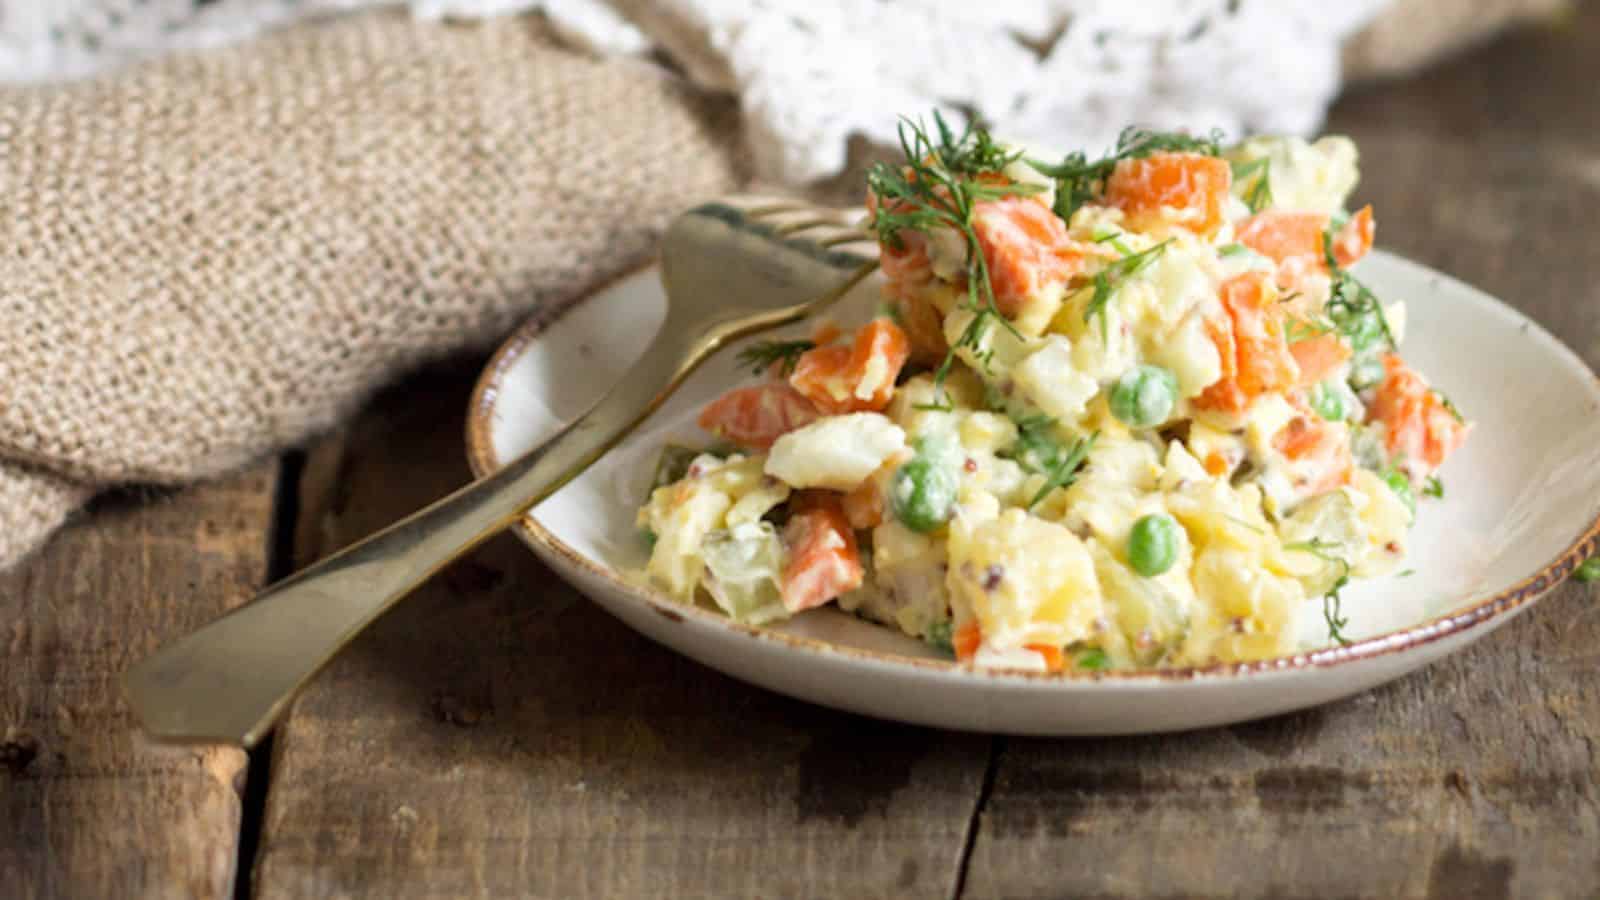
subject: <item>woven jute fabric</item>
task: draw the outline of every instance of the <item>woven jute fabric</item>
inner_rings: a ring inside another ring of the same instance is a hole
[[[96,490],[128,482],[181,483],[225,472],[332,425],[380,383],[435,356],[488,343],[530,315],[555,315],[584,289],[646,256],[669,215],[741,181],[736,108],[693,93],[657,69],[636,61],[602,61],[559,48],[536,16],[454,27],[376,14],[284,31],[240,48],[170,57],[97,81],[0,92],[0,567],[14,562],[39,543]]]

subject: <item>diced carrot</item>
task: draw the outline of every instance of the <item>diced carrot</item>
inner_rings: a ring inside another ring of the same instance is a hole
[[[1340,424],[1324,420],[1310,409],[1302,396],[1295,394],[1290,400],[1300,414],[1288,422],[1272,439],[1273,446],[1294,464],[1294,488],[1300,496],[1314,496],[1348,483],[1353,475],[1354,463],[1347,430]]]
[[[734,389],[706,406],[698,417],[699,427],[745,447],[762,450],[768,449],[777,438],[819,418],[820,414],[810,400],[786,383],[776,382]]]
[[[968,661],[975,656],[981,644],[982,637],[980,626],[976,620],[970,620],[953,631],[952,638],[952,646],[957,659],[961,661]]]
[[[927,247],[927,235],[914,230],[902,229],[891,240],[880,241],[880,269],[886,278],[885,293],[893,300],[908,300],[921,296],[934,279]],[[869,215],[875,214],[880,204],[879,198],[869,191],[866,203]],[[898,209],[903,203],[889,207]]]
[[[1431,473],[1465,441],[1471,427],[1457,418],[1437,392],[1430,389],[1423,377],[1405,364],[1397,354],[1389,354],[1384,357],[1385,379],[1379,386],[1368,412],[1368,420],[1385,423],[1385,448],[1413,479],[1419,479]]]
[[[1299,374],[1283,334],[1282,314],[1269,294],[1265,277],[1257,272],[1247,272],[1230,279],[1222,285],[1220,297],[1227,316],[1227,322],[1207,321],[1208,332],[1222,359],[1222,378],[1205,389],[1195,402],[1200,408],[1235,413],[1243,412],[1255,397],[1287,388],[1297,382]]]
[[[854,534],[843,510],[838,494],[812,492],[793,514],[784,528],[783,541],[788,551],[788,561],[783,571],[780,591],[785,608],[795,612],[820,606],[861,585],[864,579],[864,570]]]
[[[1323,238],[1331,218],[1323,213],[1286,210],[1266,210],[1243,221],[1237,231],[1237,241],[1278,262],[1277,281],[1286,290],[1297,289],[1309,273],[1328,273]],[[1372,247],[1375,235],[1375,223],[1370,205],[1358,211],[1335,236],[1332,249],[1340,266],[1349,266],[1365,256]]]
[[[1038,197],[1005,197],[974,205],[972,225],[986,264],[997,308],[1004,316],[1013,317],[1020,313],[1029,300],[1051,285],[1063,285],[1082,270],[1085,255],[1081,247],[1069,237],[1065,223]]]
[[[1043,657],[1047,670],[1053,673],[1060,672],[1065,669],[1065,654],[1060,646],[1044,644],[1028,644],[1024,646]]]
[[[877,478],[869,477],[843,497],[842,504],[847,520],[853,529],[862,530],[874,528],[884,521],[885,509],[884,497]]]
[[[1127,214],[1130,226],[1136,229],[1169,220],[1197,234],[1210,237],[1221,227],[1231,182],[1231,168],[1225,160],[1196,153],[1168,153],[1120,161],[1107,181],[1105,196],[1108,203],[1121,209]]]
[[[1221,477],[1230,471],[1230,464],[1226,456],[1218,451],[1213,451],[1206,456],[1203,463],[1205,470],[1214,477]]]
[[[834,321],[826,320],[819,323],[812,332],[811,341],[818,346],[830,344],[838,340],[843,335],[843,331]]]
[[[863,411],[879,411],[886,408],[893,394],[896,379],[910,355],[910,344],[905,332],[889,319],[878,318],[858,329],[851,346],[833,345],[821,346],[808,351],[799,358],[788,382],[824,413],[835,414]]]
[[[1336,334],[1326,333],[1288,344],[1288,348],[1298,367],[1300,375],[1299,384],[1305,386],[1323,381],[1351,356],[1351,350]]]

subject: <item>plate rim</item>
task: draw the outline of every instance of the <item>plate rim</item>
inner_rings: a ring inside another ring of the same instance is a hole
[[[930,659],[848,646],[735,621],[716,611],[674,601],[625,579],[614,568],[589,559],[530,516],[520,516],[511,529],[533,549],[543,548],[674,623],[693,619],[699,624],[810,654],[849,657],[856,661],[994,681],[1062,686],[1126,684],[1130,686],[1220,680],[1253,680],[1268,674],[1333,668],[1416,649],[1488,624],[1503,622],[1565,581],[1582,561],[1600,552],[1600,501],[1598,497],[1588,523],[1553,559],[1511,585],[1463,609],[1426,619],[1413,625],[1346,644],[1254,661],[1158,669],[1047,672],[983,668],[955,661]],[[475,383],[468,402],[465,436],[467,462],[475,478],[483,478],[500,467],[491,439],[492,418],[506,374],[544,332],[576,306],[659,266],[654,258],[629,267],[584,290],[557,309],[534,314],[515,329],[492,354]],[[1579,355],[1537,321],[1490,294],[1452,276],[1393,253],[1374,248],[1371,255],[1436,280],[1443,287],[1470,292],[1490,302],[1497,313],[1511,315],[1527,323],[1600,385],[1600,380]]]

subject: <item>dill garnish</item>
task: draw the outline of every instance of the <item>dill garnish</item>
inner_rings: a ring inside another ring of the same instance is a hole
[[[1258,213],[1272,204],[1272,196],[1270,186],[1270,158],[1262,157],[1251,161],[1230,163],[1232,177],[1236,183],[1243,183],[1253,177],[1249,187],[1245,189],[1242,199],[1252,213]]]
[[[753,344],[740,352],[737,357],[740,364],[751,368],[755,375],[763,375],[777,365],[779,374],[786,377],[792,373],[800,356],[815,347],[814,342],[807,340],[793,341],[764,341]]]
[[[982,176],[995,175],[1021,155],[997,145],[985,129],[969,124],[957,135],[936,110],[933,115],[935,134],[931,136],[922,123],[902,118],[898,133],[904,160],[901,164],[876,163],[867,174],[868,189],[878,199],[872,225],[882,243],[901,248],[900,235],[907,230],[930,233],[939,228],[949,228],[961,235],[965,242],[967,296],[961,304],[974,315],[935,372],[935,383],[942,387],[960,348],[978,350],[992,321],[997,320],[1015,335],[1015,328],[998,310],[987,264],[972,219],[978,202],[1013,196],[1027,196],[1043,190],[1039,185],[1016,184],[1005,178],[983,180]]]
[[[1330,219],[1329,227],[1323,232],[1322,240],[1324,256],[1330,275],[1330,296],[1325,308],[1341,334],[1350,338],[1353,347],[1358,353],[1367,348],[1376,337],[1381,336],[1391,350],[1398,350],[1398,344],[1391,331],[1381,303],[1372,291],[1340,265],[1334,251],[1335,229],[1343,226],[1335,219]]]
[[[1352,642],[1344,635],[1343,630],[1348,624],[1348,618],[1343,615],[1341,591],[1350,581],[1351,566],[1347,560],[1331,551],[1339,545],[1324,542],[1319,537],[1307,541],[1285,544],[1283,549],[1311,553],[1325,562],[1339,567],[1340,573],[1323,598],[1323,612],[1330,639],[1342,645],[1347,645]]]
[[[1158,257],[1174,239],[1168,239],[1137,253],[1130,253],[1119,241],[1113,241],[1113,245],[1121,252],[1127,254],[1104,267],[1092,278],[1093,293],[1085,308],[1084,319],[1088,323],[1098,314],[1103,342],[1108,342],[1106,308],[1122,281],[1139,273]]]
[[[1027,160],[1034,169],[1056,180],[1055,213],[1068,222],[1079,207],[1101,196],[1105,188],[1105,183],[1120,160],[1144,158],[1158,152],[1190,152],[1213,156],[1220,155],[1220,133],[1214,132],[1203,139],[1179,133],[1157,132],[1131,127],[1122,132],[1113,151],[1099,160],[1090,161],[1082,150],[1070,153],[1058,164]]]
[[[1027,471],[1045,476],[1046,480],[1027,505],[1030,509],[1038,504],[1056,488],[1070,486],[1075,480],[1093,447],[1099,433],[1095,432],[1074,442],[1070,448],[1062,447],[1055,434],[1057,422],[1054,418],[1040,414],[1017,419],[1018,436],[1011,454],[1012,458]]]

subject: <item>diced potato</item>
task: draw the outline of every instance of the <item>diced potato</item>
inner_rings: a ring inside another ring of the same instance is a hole
[[[1031,351],[1030,342],[991,320],[982,328],[982,335],[975,344],[962,344],[962,338],[977,315],[965,307],[957,307],[949,312],[944,321],[944,334],[949,345],[957,348],[957,356],[969,367],[994,378],[1002,378]]]
[[[1082,417],[1087,405],[1099,390],[1099,383],[1076,369],[1071,341],[1061,335],[1052,335],[1046,338],[1042,346],[1019,363],[1013,373],[1014,381],[1028,402],[1037,407],[1046,414],[1063,422],[1076,422]]]
[[[1222,377],[1222,361],[1215,344],[1210,338],[1205,321],[1205,307],[1198,306],[1193,309],[1170,330],[1159,334],[1159,339],[1148,341],[1143,349],[1148,360],[1171,371],[1177,379],[1180,398],[1193,398]]]
[[[780,437],[773,446],[765,466],[765,473],[798,488],[823,488],[849,492],[882,465],[887,458],[906,447],[905,432],[883,415],[875,413],[856,413],[847,415],[827,417]]]
[[[1239,162],[1267,159],[1273,208],[1318,212],[1331,215],[1343,209],[1349,195],[1358,181],[1358,150],[1350,139],[1340,136],[1326,136],[1309,143],[1302,138],[1290,136],[1264,136],[1249,139],[1226,153],[1230,161]],[[1249,189],[1252,179],[1235,182],[1235,191],[1241,192]]]
[[[1169,572],[1156,578],[1141,577],[1100,542],[1095,542],[1092,547],[1097,576],[1113,614],[1114,622],[1125,640],[1126,652],[1133,662],[1148,665],[1175,651],[1188,634],[1190,609],[1195,602],[1189,575],[1192,554],[1186,541],[1179,560]]]
[[[946,583],[952,594],[969,603],[986,645],[1005,648],[1034,644],[1059,647],[1091,636],[1104,611],[1101,592],[1095,577],[1093,562],[1084,543],[1067,528],[1028,515],[1024,510],[1012,508],[989,520],[973,523],[958,515],[951,526],[949,571]]]
[[[657,536],[645,572],[659,587],[678,600],[692,602],[704,568],[701,545],[706,535],[722,525],[723,515],[732,505],[731,498],[704,480],[688,479],[658,489],[652,493],[651,501],[641,512],[641,522]]]
[[[1298,580],[1273,574],[1261,566],[1259,556],[1228,548],[1205,548],[1197,554],[1194,569],[1194,584],[1198,594],[1210,598],[1211,603],[1197,604],[1189,638],[1182,651],[1188,663],[1248,661],[1281,655],[1293,651],[1296,632],[1294,625],[1295,613],[1306,597]]]
[[[1353,476],[1351,489],[1367,501],[1360,509],[1360,515],[1366,531],[1367,545],[1364,552],[1354,564],[1355,574],[1366,577],[1392,572],[1404,558],[1407,534],[1411,520],[1411,513],[1400,499],[1379,476],[1365,469],[1357,469]]]

